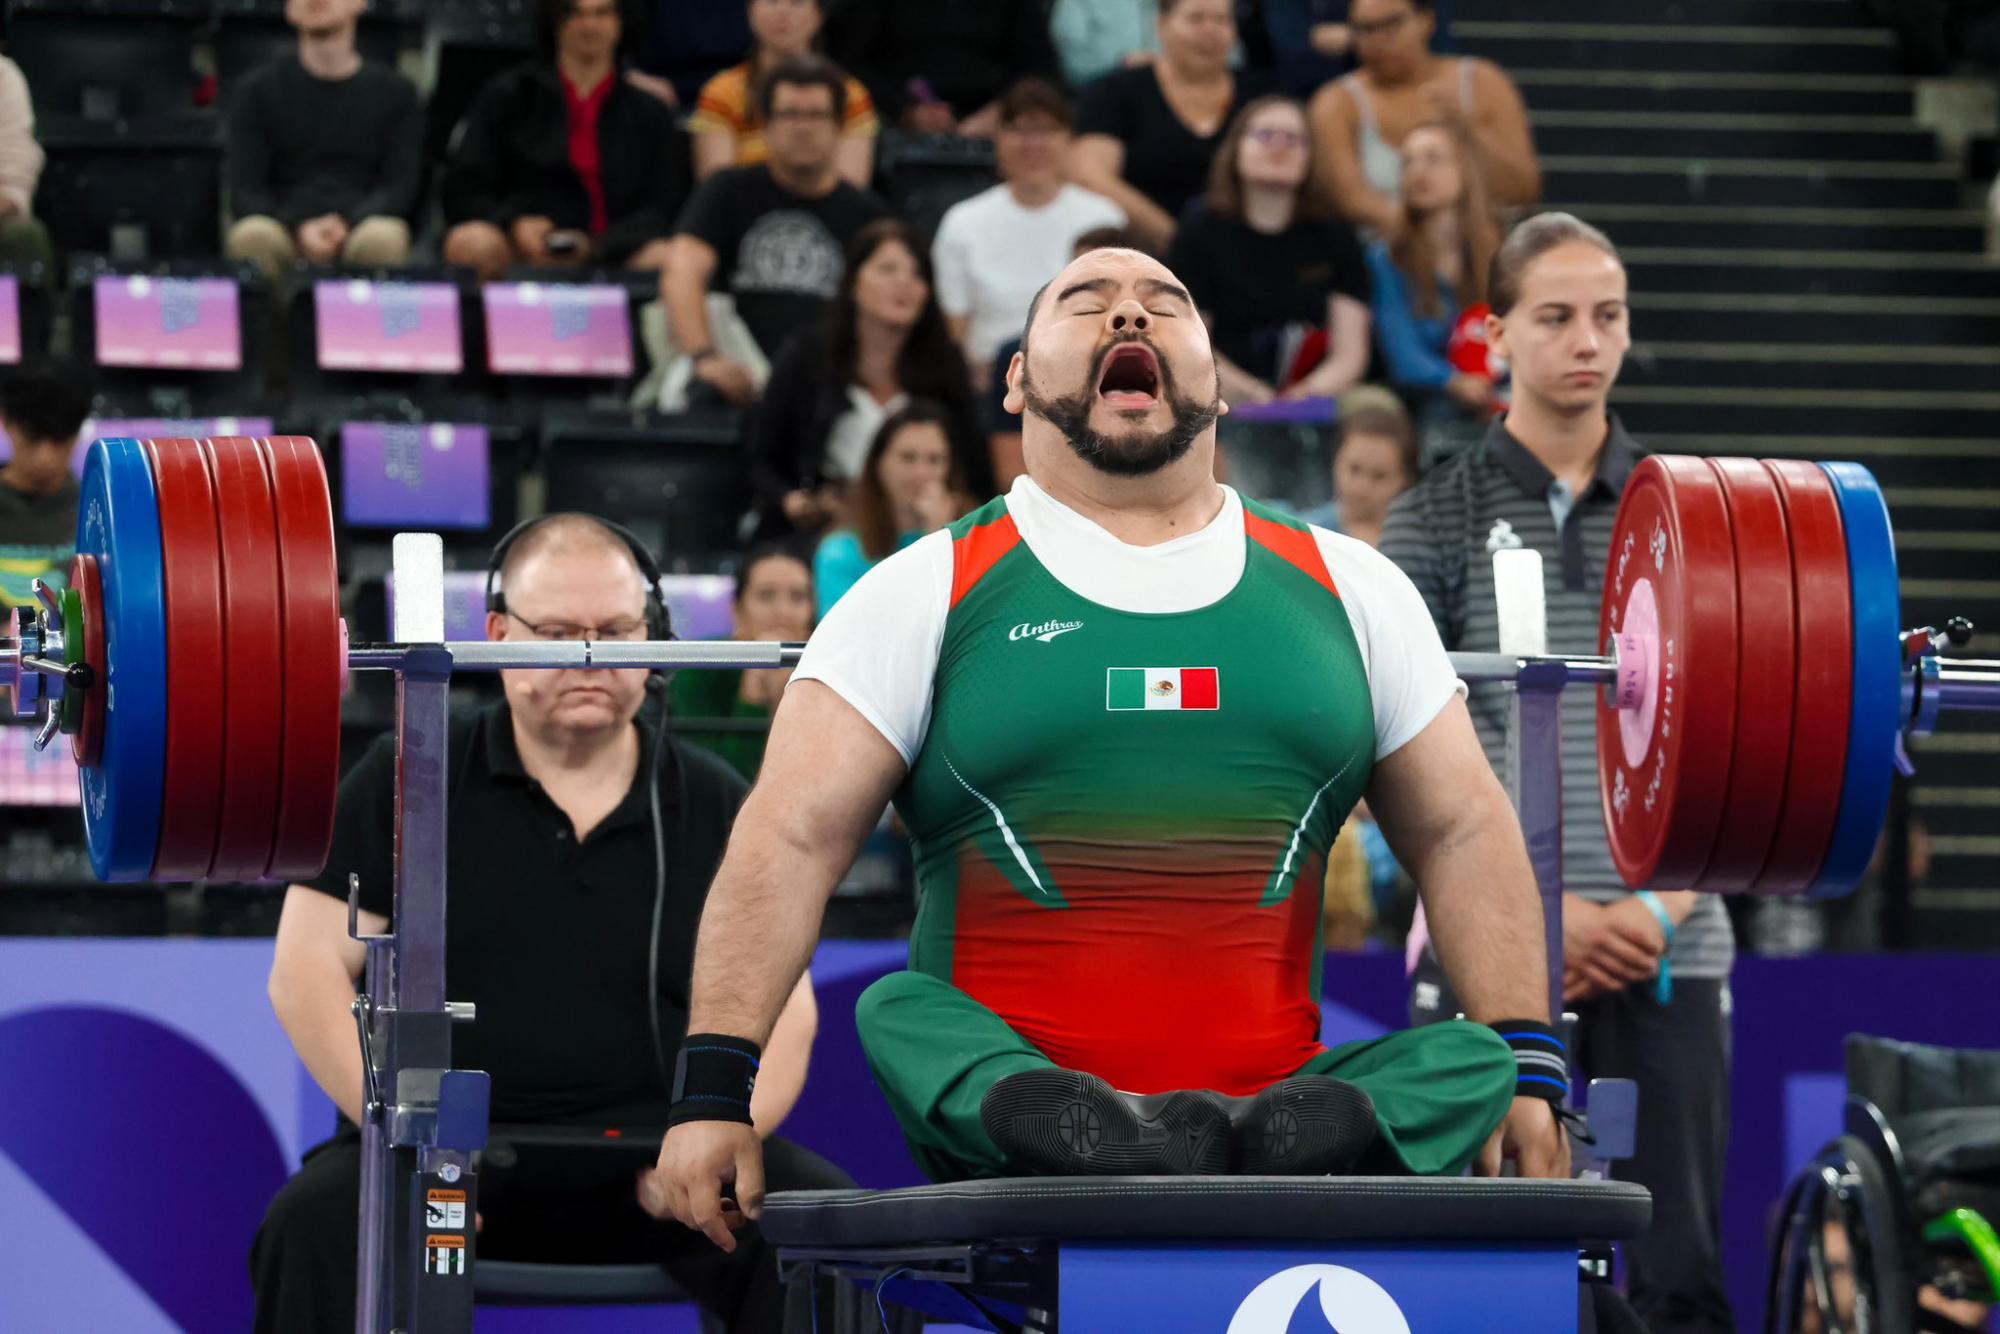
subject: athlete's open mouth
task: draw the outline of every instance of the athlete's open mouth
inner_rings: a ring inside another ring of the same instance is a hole
[[[1119,346],[1105,359],[1098,384],[1099,395],[1109,406],[1122,411],[1141,411],[1150,409],[1157,403],[1160,384],[1160,367],[1154,352],[1143,344],[1134,342]]]

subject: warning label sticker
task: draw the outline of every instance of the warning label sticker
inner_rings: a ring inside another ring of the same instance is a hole
[[[467,1249],[467,1241],[463,1236],[427,1235],[425,1239],[426,1251],[426,1272],[442,1275],[463,1275],[465,1271],[465,1260]]]
[[[460,1190],[433,1189],[427,1192],[425,1221],[427,1226],[443,1228],[463,1228],[466,1224],[466,1191]]]

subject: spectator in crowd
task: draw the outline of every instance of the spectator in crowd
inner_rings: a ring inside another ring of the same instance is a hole
[[[1390,502],[1418,481],[1420,460],[1418,440],[1408,415],[1395,405],[1365,405],[1343,410],[1332,465],[1333,498],[1299,516],[1306,521],[1334,532],[1341,532],[1378,548]]]
[[[1050,30],[1065,76],[1072,87],[1082,86],[1117,69],[1147,65],[1158,56],[1158,0],[1056,0],[1051,11]]]
[[[703,180],[726,167],[760,165],[769,157],[764,120],[757,105],[756,90],[763,77],[780,62],[811,53],[824,21],[823,0],[748,0],[746,8],[755,46],[749,60],[718,73],[704,85],[687,126],[693,136],[696,179]],[[875,143],[881,125],[866,87],[850,76],[846,82],[846,104],[836,157],[838,174],[854,187],[867,189],[873,177]]]
[[[1187,285],[1211,330],[1225,399],[1235,405],[1336,396],[1357,382],[1367,370],[1371,354],[1368,271],[1352,227],[1337,218],[1314,166],[1310,132],[1302,104],[1275,93],[1253,100],[1236,115],[1216,151],[1206,200],[1192,208],[1176,233],[1167,263]]]
[[[759,89],[759,110],[768,128],[769,158],[763,165],[723,170],[701,184],[682,218],[661,287],[671,339],[692,366],[693,376],[730,404],[747,405],[760,391],[771,359],[796,330],[813,326],[842,285],[844,250],[862,228],[890,212],[886,203],[842,180],[837,167],[838,147],[846,112],[847,76],[827,59],[803,55],[774,65]],[[712,318],[711,287],[732,298],[733,310],[723,331]],[[726,335],[736,356],[720,346]]]
[[[985,419],[987,424],[989,452],[994,472],[994,495],[1006,493],[1023,470],[1021,416],[1006,409],[1007,372],[1022,343],[1021,330],[1017,325],[1014,335],[1000,345],[992,359],[990,375],[986,385]],[[1138,249],[1135,238],[1124,227],[1100,227],[1086,232],[1077,238],[1070,259],[1101,248]],[[1020,321],[1025,322],[1028,311],[1024,305]]]
[[[1484,309],[1490,265],[1498,246],[1498,230],[1488,203],[1480,163],[1463,128],[1437,123],[1416,126],[1404,141],[1400,204],[1388,239],[1373,242],[1366,251],[1374,292],[1375,327],[1389,382],[1413,402],[1429,456],[1451,451],[1477,437],[1501,403],[1494,379],[1484,368]]]
[[[0,469],[0,608],[38,605],[31,584],[38,578],[57,586],[64,585],[74,546],[81,490],[74,469],[74,453],[93,397],[89,386],[69,364],[49,362],[19,368],[0,385],[0,422],[13,452]]]
[[[1621,494],[1643,451],[1607,406],[1631,338],[1626,273],[1609,238],[1568,214],[1534,216],[1513,230],[1494,258],[1488,328],[1494,350],[1512,366],[1513,402],[1477,445],[1431,472],[1390,507],[1380,549],[1411,576],[1449,650],[1488,652],[1501,648],[1491,554],[1509,546],[1537,550],[1544,561],[1548,651],[1557,654],[1598,652],[1601,581]],[[1564,998],[1580,1017],[1571,1047],[1591,1078],[1637,1078],[1646,1092],[1633,1157],[1614,1165],[1614,1176],[1645,1186],[1654,1197],[1651,1228],[1624,1247],[1630,1301],[1649,1329],[1722,1333],[1734,1330],[1720,1259],[1719,1207],[1729,1120],[1732,930],[1720,897],[1686,891],[1633,893],[1618,876],[1607,842],[1592,731],[1594,692],[1565,692],[1562,788]],[[1460,1008],[1434,955],[1419,946],[1411,1009],[1416,1024],[1449,1021]],[[1490,764],[1505,764],[1509,684],[1474,685],[1467,700]]]
[[[1045,0],[863,0],[839,5],[829,18],[827,50],[863,80],[885,119],[912,133],[990,138],[998,127],[1000,95],[1013,83],[1025,77],[1058,78],[1057,61],[1048,35]]]
[[[864,467],[845,495],[846,525],[825,536],[814,557],[814,579],[821,617],[873,566],[931,532],[952,523],[974,506],[957,463],[951,434],[955,425],[950,413],[938,404],[922,399],[911,401],[882,422],[870,445]]]
[[[674,222],[690,185],[688,146],[668,106],[620,77],[616,64],[623,25],[618,0],[540,0],[554,58],[529,61],[501,75],[481,93],[464,120],[443,186],[447,262],[467,266],[489,280],[499,277],[511,262],[542,266],[619,265],[646,270],[664,267]]]
[[[356,29],[368,0],[285,0],[285,18],[299,34],[297,51],[252,72],[232,95],[227,141],[230,202],[237,217],[224,246],[230,258],[253,263],[272,281],[299,256],[316,265],[344,261],[365,266],[401,266],[411,249],[409,223],[421,184],[424,135],[417,90],[393,70],[364,62],[356,47]]]
[[[44,161],[44,152],[35,138],[35,124],[29,88],[17,63],[0,55],[0,262],[16,264],[51,263],[52,253],[47,229],[31,215],[34,195]]]
[[[725,0],[646,0],[644,32],[632,34],[636,68],[668,84],[674,105],[693,105],[701,88],[715,75],[740,62],[754,44],[744,7]]]
[[[1438,56],[1430,50],[1436,22],[1434,0],[1351,0],[1348,29],[1360,69],[1315,94],[1311,110],[1323,167],[1342,213],[1361,227],[1384,232],[1394,225],[1401,167],[1398,151],[1406,136],[1419,124],[1437,122],[1462,125],[1475,145],[1494,203],[1509,208],[1534,203],[1541,195],[1541,175],[1524,104],[1515,84],[1498,66],[1479,58]]]
[[[990,371],[996,349],[1019,332],[1026,309],[1036,290],[1072,259],[1077,236],[1096,228],[1123,226],[1125,216],[1115,203],[1063,179],[1072,121],[1064,96],[1048,82],[1033,78],[1013,85],[1001,100],[996,152],[1002,183],[951,207],[940,222],[934,247],[939,301],[975,375],[982,380]]]
[[[726,720],[735,724],[768,723],[790,677],[790,669],[682,671],[674,674],[668,689],[669,707],[677,735],[718,755],[753,783],[763,756],[767,733],[760,730],[704,732],[698,724],[705,720]],[[773,543],[752,548],[738,568],[732,606],[732,640],[763,642],[804,642],[813,627],[815,602],[811,567],[793,547]]]
[[[1109,198],[1124,210],[1133,233],[1149,248],[1165,252],[1185,207],[1205,189],[1212,157],[1236,109],[1273,88],[1269,78],[1251,71],[1231,71],[1229,60],[1238,38],[1231,0],[1159,0],[1159,58],[1148,65],[1115,71],[1082,91],[1076,140],[1070,151],[1070,176],[1078,183]]]
[[[746,449],[764,536],[793,531],[815,535],[837,517],[843,487],[862,477],[869,447],[884,419],[916,400],[930,401],[945,420],[956,474],[989,496],[993,479],[980,447],[978,418],[970,382],[936,300],[928,253],[917,233],[906,223],[888,218],[865,226],[850,245],[836,298],[814,326],[796,335],[777,357],[767,389],[747,422]]]

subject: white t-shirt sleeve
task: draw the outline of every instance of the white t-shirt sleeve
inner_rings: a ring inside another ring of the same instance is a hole
[[[970,217],[965,211],[965,202],[949,209],[941,220],[933,246],[933,266],[937,299],[941,308],[950,316],[963,317],[973,308],[974,294],[971,264],[976,239]]]
[[[1078,235],[1100,227],[1124,227],[1128,221],[1125,211],[1117,204],[1107,197],[1080,187],[1074,187],[1079,191],[1080,201],[1076,219]]]
[[[1420,592],[1398,566],[1364,542],[1315,527],[1311,530],[1350,619],[1367,671],[1375,721],[1377,760],[1394,753],[1428,726],[1456,693],[1463,691]]]
[[[812,634],[791,680],[817,680],[836,692],[885,737],[909,765],[923,745],[930,716],[934,679],[949,607],[953,567],[952,539],[947,529],[931,533],[870,569],[829,611]]]

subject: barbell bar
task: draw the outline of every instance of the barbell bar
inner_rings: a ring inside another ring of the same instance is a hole
[[[68,730],[79,762],[92,864],[104,880],[296,879],[318,874],[328,853],[337,783],[339,703],[347,671],[780,668],[797,663],[803,644],[680,641],[349,643],[339,613],[330,498],[318,448],[306,438],[95,441],[88,453],[71,589],[17,611],[13,635],[0,638],[0,680],[24,715],[48,710],[38,745]],[[2000,662],[1941,658],[1942,644],[1964,645],[1969,625],[1901,632],[1889,515],[1871,476],[1859,465],[1650,456],[1634,471],[1618,510],[1601,597],[1601,656],[1454,652],[1453,669],[1468,683],[1514,682],[1526,671],[1594,689],[1606,828],[1620,873],[1633,886],[1835,896],[1853,888],[1875,847],[1904,735],[1927,733],[1943,709],[2000,709]]]

